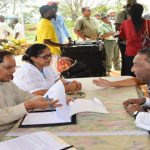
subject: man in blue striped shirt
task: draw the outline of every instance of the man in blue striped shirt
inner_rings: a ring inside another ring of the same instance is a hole
[[[65,24],[64,19],[61,15],[56,14],[55,18],[52,18],[51,21],[55,29],[59,42],[60,43],[62,44],[66,42],[68,38],[69,42],[71,42],[71,38],[69,33],[67,29]],[[58,4],[60,3],[56,2],[50,2],[47,4],[53,7],[53,8],[56,12],[57,14],[58,8]]]

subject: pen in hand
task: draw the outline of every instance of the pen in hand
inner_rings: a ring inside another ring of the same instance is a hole
[[[51,100],[47,94],[46,99],[48,101],[50,101]],[[53,106],[50,105],[50,110],[53,111],[54,111]]]

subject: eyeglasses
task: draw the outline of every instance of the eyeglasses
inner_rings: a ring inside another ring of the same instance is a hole
[[[42,58],[46,60],[52,57],[51,54],[47,54],[49,55],[41,56],[39,55],[38,57]]]

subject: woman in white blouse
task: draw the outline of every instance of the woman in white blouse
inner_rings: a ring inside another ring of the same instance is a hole
[[[38,95],[44,95],[47,91],[60,77],[60,76],[53,71],[51,67],[50,69],[51,54],[49,49],[46,45],[42,44],[35,44],[33,45],[27,49],[25,54],[22,58],[22,60],[26,62],[15,72],[13,82],[20,88],[33,94]],[[63,81],[65,88],[66,91],[80,90],[81,88],[81,83],[74,81],[68,83],[67,81],[61,78],[62,82]]]

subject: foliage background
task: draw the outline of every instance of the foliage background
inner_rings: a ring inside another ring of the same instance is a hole
[[[36,25],[40,17],[39,10],[39,8],[40,6],[45,4],[46,0],[20,0],[1,0],[0,3],[0,14],[1,14],[5,15],[8,19],[8,23],[11,23],[11,19],[12,19],[15,17],[21,18],[20,9],[20,4],[19,6],[20,2],[22,7],[23,12],[23,16],[25,25],[25,31],[27,40],[32,42],[33,41],[35,40],[35,33]],[[91,7],[92,11],[92,15],[96,14],[94,13],[106,12],[111,9],[118,11],[122,10],[125,3],[125,0],[98,0],[100,1],[94,0],[89,0],[91,1],[85,0],[60,0],[59,7],[59,11],[61,14],[65,19],[66,24],[68,28],[69,32],[73,38],[74,39],[76,39],[76,36],[74,35],[73,28],[75,21],[81,14],[81,9],[83,6],[87,6]],[[147,5],[144,5],[146,11],[148,10]]]

